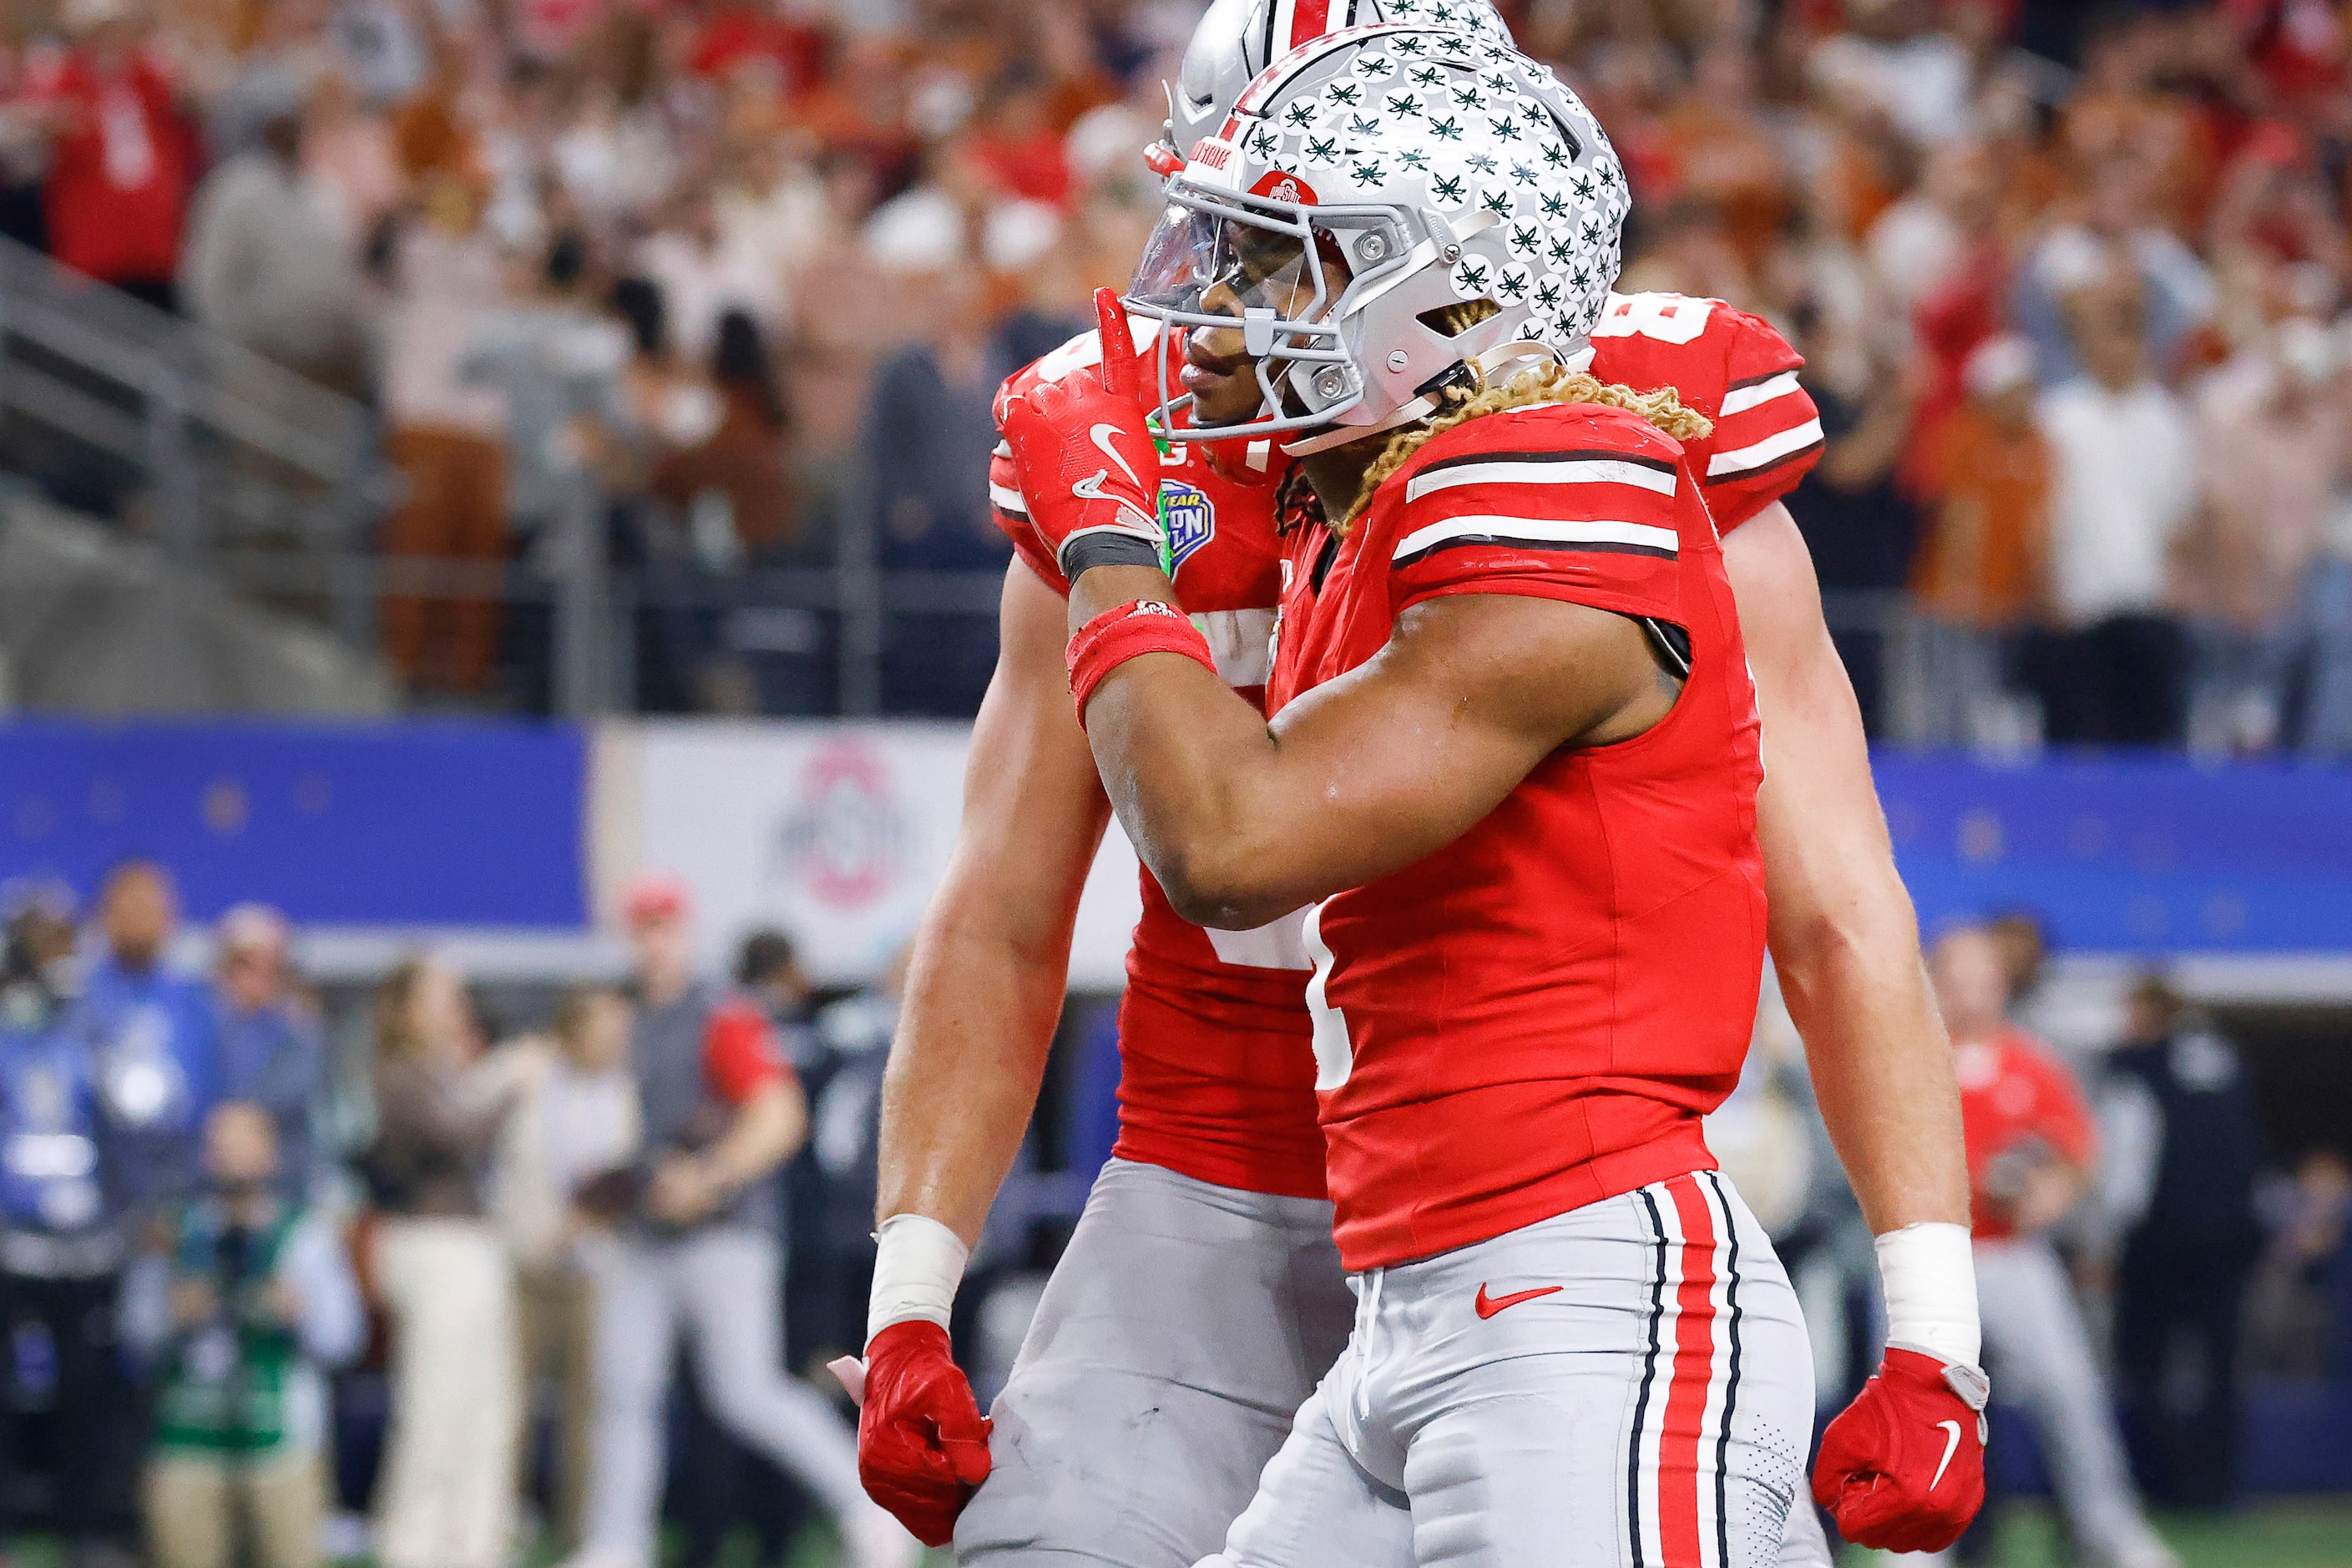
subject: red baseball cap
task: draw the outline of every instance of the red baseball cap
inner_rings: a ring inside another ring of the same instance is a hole
[[[691,909],[691,895],[684,881],[672,874],[656,872],[643,875],[631,883],[623,903],[626,919],[633,925],[685,918]]]

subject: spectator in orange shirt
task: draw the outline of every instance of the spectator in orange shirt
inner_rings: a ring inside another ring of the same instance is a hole
[[[2071,1071],[2051,1048],[2010,1022],[2008,971],[2002,949],[1987,929],[1974,925],[1949,931],[1937,944],[1930,960],[1937,1003],[1952,1038],[1970,1180],[1975,1260],[1987,1365],[1998,1394],[2022,1405],[2032,1424],[2068,1528],[2084,1561],[2109,1568],[2178,1568],[2178,1560],[2147,1522],[2128,1472],[2110,1399],[2067,1275],[2046,1233],[2070,1212],[2090,1184],[2098,1145],[2088,1105]]]
[[[1709,46],[1696,62],[1692,89],[1664,121],[1664,140],[1678,174],[1680,192],[1711,201],[1721,210],[1727,237],[1751,270],[1761,263],[1795,204],[1790,176],[1757,103],[1755,58],[1745,46],[1727,37]]]
[[[1968,355],[1961,374],[1969,401],[1938,424],[1927,442],[1925,468],[1932,510],[1910,584],[1922,613],[1914,739],[1947,742],[1982,742],[1997,721],[1989,707],[2000,698],[2007,635],[2037,611],[2044,595],[2052,456],[2033,420],[2033,349],[2023,338],[2005,335],[1987,339]]]

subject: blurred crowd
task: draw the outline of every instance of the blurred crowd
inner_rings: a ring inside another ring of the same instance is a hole
[[[709,592],[751,567],[830,563],[846,536],[881,570],[989,571],[1003,562],[982,477],[993,384],[1080,323],[1090,288],[1124,279],[1157,208],[1140,157],[1199,5],[1190,0],[63,0],[17,8],[0,77],[0,228],[373,404],[404,485],[380,545],[397,556],[555,566],[575,540],[635,577],[637,700],[647,708],[821,712],[833,699],[822,613]],[[1632,173],[1635,204],[1622,288],[1717,295],[1766,315],[1805,352],[1829,447],[1795,501],[1874,727],[1923,744],[2150,743],[2234,752],[2352,747],[2352,500],[2346,153],[2352,149],[2352,18],[2330,0],[1504,0],[1523,47],[1559,66],[1608,125]],[[384,647],[414,690],[543,706],[551,688],[545,610],[438,594],[384,602]],[[884,710],[968,714],[994,658],[986,597],[894,616],[884,633]]]
[[[132,861],[108,877],[86,929],[58,889],[16,890],[0,1000],[0,1529],[53,1529],[76,1568],[150,1561],[163,1568],[298,1568],[364,1553],[390,1568],[502,1568],[548,1542],[580,1568],[648,1568],[665,1517],[682,1526],[688,1563],[712,1563],[741,1522],[788,1547],[809,1515],[825,1515],[851,1568],[908,1568],[920,1548],[862,1494],[844,1392],[795,1375],[862,1343],[881,1067],[896,1012],[890,985],[816,1006],[788,938],[770,930],[748,937],[730,978],[697,973],[688,895],[673,880],[647,879],[627,899],[630,973],[564,991],[530,1027],[500,1028],[447,960],[424,953],[399,963],[334,1026],[296,971],[287,922],[261,905],[233,908],[211,930],[209,969],[190,965],[167,871]]]
[[[471,984],[446,956],[419,952],[363,986],[313,990],[286,921],[256,904],[184,930],[168,870],[133,860],[107,877],[85,921],[57,887],[10,889],[0,990],[0,1530],[54,1530],[74,1567],[307,1568],[366,1552],[387,1568],[499,1568],[562,1549],[569,1568],[647,1568],[666,1537],[688,1568],[717,1563],[747,1526],[770,1562],[822,1516],[854,1568],[910,1563],[914,1544],[858,1489],[848,1408],[823,1365],[863,1342],[881,1085],[901,976],[849,994],[816,992],[781,931],[744,936],[728,975],[703,973],[688,889],[654,876],[625,890],[626,973],[524,995]],[[2038,926],[2018,914],[1941,934],[1930,959],[1963,1089],[1987,1352],[2003,1421],[2029,1426],[2084,1560],[2106,1568],[2172,1568],[2139,1497],[2210,1506],[2237,1495],[2249,1383],[2352,1393],[2352,1152],[2327,1137],[2286,1148],[2236,1047],[2153,973],[2128,992],[2117,1024],[2090,1026],[2052,984]],[[1709,1142],[1768,1226],[1807,1305],[1824,1412],[1839,1408],[1876,1353],[1871,1240],[1829,1148],[1783,1015],[1767,1005],[1747,1081],[1708,1126]],[[982,1398],[1002,1382],[1052,1256],[1108,1142],[1116,1046],[1075,1025],[1015,1183],[989,1221],[956,1326]],[[2005,1458],[1997,1483],[2032,1474]]]

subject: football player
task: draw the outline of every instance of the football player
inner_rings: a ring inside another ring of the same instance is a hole
[[[1007,1562],[1034,1549],[1125,1565],[1186,1564],[1212,1548],[1347,1331],[1350,1305],[1328,1237],[1307,1050],[1306,954],[1293,918],[1255,933],[1204,932],[1175,918],[1148,873],[1121,1018],[1122,1134],[997,1411],[996,1474],[959,1538],[967,1559]],[[1032,550],[1007,574],[1000,668],[976,731],[961,849],[920,937],[885,1116],[883,1268],[877,1271],[866,1462],[869,1484],[920,1532],[940,1540],[990,1463],[983,1425],[947,1354],[944,1327],[961,1259],[1024,1130],[1063,989],[1072,914],[1107,809],[1066,699],[1059,569]],[[1935,1120],[1942,1039],[1921,984],[1909,903],[1892,868],[1849,685],[1828,643],[1803,543],[1779,499],[1811,466],[1821,435],[1792,352],[1766,324],[1717,301],[1612,296],[1591,338],[1595,373],[1612,382],[1676,386],[1717,427],[1688,448],[1727,543],[1765,712],[1769,768],[1761,813],[1775,952],[1829,1102],[1853,1108],[1926,1079],[1927,1137],[1906,1118],[1843,1128],[1848,1159],[1879,1174],[1871,1218],[1882,1232],[1950,1208],[1959,1164]],[[1278,582],[1273,500],[1286,458],[1261,441],[1219,464],[1178,443],[1162,458],[1162,502],[1178,592],[1245,696],[1261,688]],[[1259,64],[1345,17],[1299,5],[1219,2],[1203,20],[1171,100],[1171,138],[1213,128]],[[1100,354],[1089,333],[1008,384],[1013,395],[1087,368]],[[991,487],[1009,529],[1024,521],[1020,474],[1001,450]]]
[[[1270,66],[1177,174],[1133,299],[1159,321],[1160,421],[1146,427],[1124,313],[1102,294],[1102,366],[1001,403],[1038,553],[1069,580],[1069,681],[1119,818],[1178,912],[1210,928],[1249,929],[1303,905],[1315,1058],[1339,1242],[1360,1306],[1348,1351],[1306,1406],[1226,1546],[1232,1563],[1632,1561],[1720,1565],[1774,1558],[1801,1469],[1811,1379],[1793,1297],[1759,1227],[1713,1171],[1699,1124],[1738,1075],[1765,934],[1755,704],[1717,533],[1674,437],[1708,429],[1674,396],[1602,385],[1545,345],[1580,349],[1605,305],[1626,200],[1622,169],[1584,107],[1536,62],[1462,34],[1386,26],[1346,30]],[[1946,1255],[1885,1274],[1897,1337],[1878,1376],[1828,1434],[1816,1491],[1853,1534],[1901,1547],[1946,1544],[1981,1500],[1982,1373],[1923,1339],[1974,1331],[1972,1282]],[[1293,543],[1265,719],[1229,693],[1162,569],[1153,434],[1171,442],[1282,439],[1330,520]],[[1175,327],[1187,330],[1180,400],[1166,372]],[[1930,1474],[1919,1451],[1936,1432],[1948,1439]],[[1521,226],[1564,242],[1540,258]]]

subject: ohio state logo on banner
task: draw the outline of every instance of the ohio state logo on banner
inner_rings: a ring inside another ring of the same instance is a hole
[[[885,757],[862,741],[850,739],[825,745],[805,764],[796,799],[779,826],[777,836],[781,873],[804,881],[816,903],[850,911],[873,903],[890,889],[904,854],[908,829]]]

